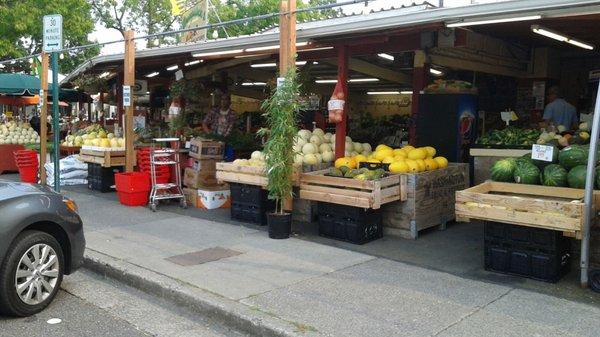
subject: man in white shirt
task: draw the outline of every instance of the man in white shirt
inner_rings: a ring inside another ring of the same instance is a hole
[[[545,123],[550,124],[550,123],[556,126],[561,125],[565,126],[566,130],[572,130],[578,123],[578,118],[576,112],[576,108],[561,97],[559,87],[553,86],[548,89],[548,99],[549,103],[544,110],[543,118]]]

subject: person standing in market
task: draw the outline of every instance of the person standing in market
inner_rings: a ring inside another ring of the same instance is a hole
[[[565,126],[566,130],[572,130],[578,123],[578,118],[575,107],[562,98],[559,86],[553,86],[548,89],[548,100],[549,102],[544,111],[543,117],[545,124],[552,124],[555,126],[561,125]]]
[[[221,97],[219,106],[216,107],[211,110],[204,119],[202,124],[204,132],[210,134],[215,134],[222,137],[228,137],[233,130],[236,120],[236,114],[231,108],[231,97],[228,93],[224,93]],[[231,146],[225,145],[225,161],[233,161],[233,150]]]

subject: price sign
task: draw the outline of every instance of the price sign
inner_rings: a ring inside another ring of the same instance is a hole
[[[539,160],[543,161],[552,162],[553,160],[553,155],[554,147],[552,146],[548,146],[544,145],[534,144],[532,147],[532,153],[531,158],[535,160]]]
[[[285,81],[285,78],[283,77],[278,77],[276,81],[277,88],[281,87]]]
[[[45,97],[44,94],[44,90],[42,89],[40,89],[39,94],[39,98],[38,107],[40,107],[41,108],[44,104]]]
[[[128,107],[131,106],[131,86],[123,86],[123,105],[124,107]]]

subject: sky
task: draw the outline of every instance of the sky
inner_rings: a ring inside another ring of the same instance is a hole
[[[89,36],[92,41],[105,42],[119,40],[123,38],[117,30],[111,29],[107,29],[97,22],[95,31]],[[378,10],[382,8],[388,8],[392,6],[398,7],[402,5],[409,5],[413,3],[419,3],[422,1],[416,0],[368,0],[368,10]],[[444,7],[452,7],[465,6],[471,4],[478,4],[505,1],[507,0],[444,0]],[[124,49],[123,43],[115,43],[102,47],[101,54],[105,55],[109,54],[122,53]],[[365,8],[364,4],[343,6],[343,11],[349,14],[353,12],[361,12]],[[141,49],[145,48],[145,41],[140,41],[136,46],[137,49]],[[437,6],[440,0],[429,0],[427,1]],[[337,0],[337,2],[343,2],[348,0]]]

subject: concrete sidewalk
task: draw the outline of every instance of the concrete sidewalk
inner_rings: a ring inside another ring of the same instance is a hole
[[[146,208],[129,208],[93,193],[73,190],[64,193],[77,201],[86,228],[88,266],[151,292],[196,308],[259,336],[546,336],[597,336],[600,329],[600,307],[507,286],[466,279],[449,274],[348,250],[294,238],[287,240],[270,240],[264,230],[227,223],[193,218],[163,210],[153,213]],[[195,257],[204,259],[201,264],[183,265]],[[197,252],[216,247],[224,248],[202,253]],[[189,253],[199,253],[195,256],[173,257]],[[67,277],[65,287],[69,286]]]

